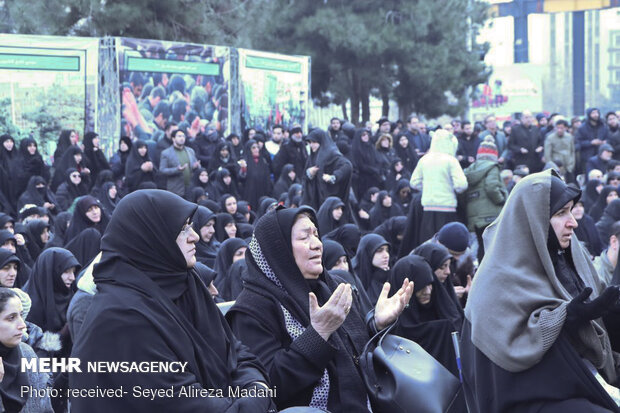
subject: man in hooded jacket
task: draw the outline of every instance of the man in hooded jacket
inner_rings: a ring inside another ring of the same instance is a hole
[[[576,135],[577,149],[580,153],[581,168],[580,171],[583,171],[588,160],[590,158],[597,155],[599,147],[607,140],[608,130],[606,125],[600,120],[600,112],[598,108],[590,108],[586,110],[587,120],[578,128]]]

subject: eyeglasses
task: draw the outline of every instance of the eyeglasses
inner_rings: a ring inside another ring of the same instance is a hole
[[[186,223],[183,227],[181,231],[181,235],[182,234],[185,236],[191,235],[190,234],[193,229],[193,223],[189,222],[191,223]]]

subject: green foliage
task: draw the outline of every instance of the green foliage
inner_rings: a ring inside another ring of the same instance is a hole
[[[8,134],[16,138],[21,137],[21,132],[17,126],[13,123],[10,110],[10,98],[0,99],[0,135]]]
[[[23,118],[31,122],[35,125],[32,132],[34,138],[38,141],[42,153],[51,155],[49,148],[54,148],[61,130],[75,127],[84,123],[84,101],[83,94],[75,93],[71,93],[58,85],[45,91],[42,91],[32,100],[39,103],[32,110],[23,114]]]
[[[65,35],[99,36],[110,35],[246,47],[289,54],[308,55],[312,57],[312,96],[318,104],[342,103],[350,99],[353,107],[352,121],[357,122],[359,103],[367,102],[370,94],[396,100],[403,115],[413,111],[433,117],[446,113],[457,114],[464,109],[468,87],[483,83],[490,73],[482,61],[488,46],[472,42],[472,51],[468,51],[468,38],[474,39],[487,18],[488,3],[478,0],[159,0],[4,0],[4,9],[0,4],[0,24],[8,27],[8,32]],[[468,15],[471,19],[471,32],[468,22]]]
[[[357,0],[353,2],[345,0],[328,0],[321,2],[310,0],[275,0],[264,3],[269,10],[268,18],[255,41],[255,46],[271,50],[312,56],[312,94],[321,103],[338,103],[343,99],[357,96],[359,98],[370,91],[380,96],[387,94],[398,102],[399,106],[431,116],[449,113],[455,114],[464,108],[466,88],[483,82],[489,75],[481,59],[487,46],[474,44],[471,52],[467,48],[468,26],[467,15],[472,16],[472,39],[486,19],[486,4],[472,0],[470,10],[466,0]],[[458,98],[459,104],[449,105],[446,92]],[[291,22],[291,24],[275,24],[275,22]],[[333,99],[327,98],[329,90]]]

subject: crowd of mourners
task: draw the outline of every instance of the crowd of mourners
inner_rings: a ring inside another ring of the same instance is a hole
[[[620,246],[620,133],[617,113],[588,109],[585,119],[524,112],[519,119],[499,124],[493,114],[476,123],[457,119],[430,128],[416,116],[394,122],[384,118],[360,128],[334,117],[326,129],[274,126],[267,131],[250,128],[224,137],[199,123],[162,117],[160,140],[121,136],[108,160],[97,133],[62,130],[50,165],[45,162],[34,139],[0,136],[0,311],[1,403],[6,412],[214,411],[265,412],[300,406],[331,412],[375,411],[360,372],[359,355],[370,337],[395,322],[393,333],[417,342],[456,377],[462,376],[463,392],[453,411],[488,412],[618,411],[617,366],[620,335],[618,253]],[[20,360],[39,356],[97,361],[187,361],[185,373],[23,373]],[[251,396],[123,398],[65,397],[64,389],[114,388],[137,385],[147,388],[210,389],[232,386],[254,391]],[[60,390],[52,397],[21,391],[23,385]],[[450,335],[461,332],[462,371]],[[278,393],[261,397],[261,390],[276,388]]]

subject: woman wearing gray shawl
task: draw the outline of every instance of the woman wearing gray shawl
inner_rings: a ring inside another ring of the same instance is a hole
[[[567,185],[550,170],[524,177],[513,189],[500,215],[484,232],[485,256],[474,279],[465,313],[461,344],[464,388],[468,405],[471,412],[620,412],[610,395],[614,389],[604,382],[616,385],[617,375],[613,354],[602,317],[618,309],[617,299],[620,293],[616,287],[602,288],[592,264],[573,232],[577,224],[570,210],[580,195],[580,191]]]

